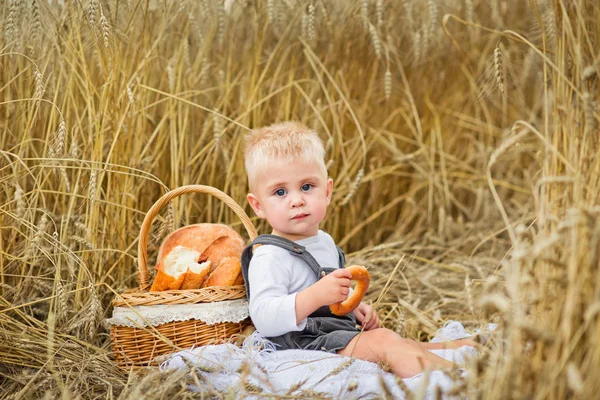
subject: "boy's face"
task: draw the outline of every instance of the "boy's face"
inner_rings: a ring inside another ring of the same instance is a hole
[[[267,169],[258,172],[254,192],[248,194],[247,198],[258,217],[266,219],[273,229],[273,233],[294,241],[317,235],[319,224],[325,216],[327,207],[331,199],[333,182],[324,175],[322,169],[316,161],[308,164],[303,161],[274,160]]]

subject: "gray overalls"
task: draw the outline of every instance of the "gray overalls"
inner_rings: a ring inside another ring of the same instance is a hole
[[[342,317],[332,314],[328,306],[322,306],[309,316],[305,328],[301,331],[292,331],[280,336],[267,338],[275,344],[278,350],[291,349],[322,350],[334,353],[344,348],[360,332],[356,327],[356,319],[352,313]],[[338,268],[322,268],[315,259],[303,246],[282,237],[274,235],[260,235],[243,250],[242,257],[242,271],[246,288],[248,300],[250,300],[250,285],[248,277],[249,264],[253,254],[253,246],[258,244],[267,245],[272,245],[283,248],[295,256],[300,257],[315,274],[316,278],[319,279]],[[343,269],[345,262],[344,252],[337,246],[339,257],[339,267]]]

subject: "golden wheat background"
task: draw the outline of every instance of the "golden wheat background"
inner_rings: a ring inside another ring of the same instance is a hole
[[[466,379],[458,379],[454,394],[472,398],[593,398],[600,390],[600,133],[598,129],[600,5],[594,0],[400,0],[293,0],[225,1],[89,0],[73,1],[5,0],[0,7],[0,394],[5,398],[200,398],[185,388],[196,377],[186,373],[124,374],[111,361],[108,331],[101,321],[110,315],[113,294],[135,287],[137,237],[145,211],[165,192],[181,185],[199,183],[223,189],[248,211],[241,142],[248,129],[292,118],[317,129],[326,144],[329,172],[336,186],[332,205],[324,227],[349,254],[349,259],[369,266],[373,279],[367,299],[375,304],[385,325],[408,337],[428,340],[447,319],[459,320],[472,330],[494,321],[499,326]],[[199,194],[179,198],[155,223],[150,239],[150,261],[165,234],[179,225],[200,222],[224,222],[243,232],[240,222],[223,204]],[[229,398],[252,388],[236,388],[227,394],[206,389],[205,395]],[[259,232],[266,233],[266,225],[255,219]]]

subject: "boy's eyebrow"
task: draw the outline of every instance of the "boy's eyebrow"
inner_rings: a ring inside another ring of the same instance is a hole
[[[270,190],[277,188],[275,187],[283,186],[287,183],[285,182],[278,182],[267,186],[267,189]]]
[[[272,190],[276,188],[281,186],[285,186],[285,185],[290,183],[288,182],[282,181],[272,184],[268,185],[267,188],[268,190]],[[311,181],[317,181],[320,179],[319,176],[315,175],[313,176],[303,177],[305,178],[301,179],[302,182]]]
[[[312,175],[314,176],[308,176],[301,180],[303,181],[317,181],[321,179],[321,177],[317,175]]]

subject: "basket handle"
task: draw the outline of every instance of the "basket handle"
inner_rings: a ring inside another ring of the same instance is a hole
[[[251,241],[257,237],[257,232],[245,211],[229,196],[220,190],[210,186],[200,185],[185,185],[170,191],[165,194],[154,203],[147,213],[142,224],[139,236],[138,245],[138,282],[142,291],[146,289],[149,285],[149,274],[147,266],[147,248],[149,232],[153,221],[163,207],[173,199],[184,194],[191,193],[203,193],[212,195],[225,203],[228,207],[232,209],[239,218],[246,229]]]

